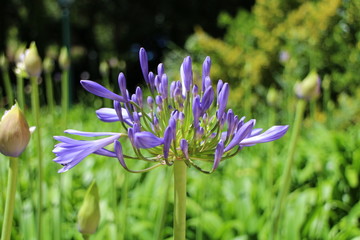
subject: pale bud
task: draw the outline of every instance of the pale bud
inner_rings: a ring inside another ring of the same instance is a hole
[[[99,69],[100,73],[102,76],[103,77],[108,77],[109,71],[109,65],[106,61],[102,61],[100,64]]]
[[[96,231],[99,224],[100,218],[99,196],[97,184],[96,184],[94,180],[90,186],[87,191],[82,205],[79,211],[77,219],[78,219],[78,229],[81,234],[86,235],[94,234]]]
[[[295,84],[295,89],[294,89],[296,94],[299,98],[303,98],[307,100],[310,100],[315,98],[319,96],[320,92],[320,88],[321,82],[320,78],[316,71],[311,71],[308,75],[302,82],[298,83]]]
[[[29,127],[24,115],[16,103],[10,110],[5,112],[5,113],[1,119],[0,124],[0,152],[6,156],[17,157],[24,151],[30,139],[30,132]]]
[[[66,48],[65,46],[61,48],[59,57],[58,61],[59,61],[60,68],[63,70],[68,70],[70,66],[70,61],[71,63],[70,58],[69,52],[67,48],[67,46]]]
[[[29,76],[32,77],[36,77],[40,76],[42,69],[42,62],[37,49],[35,42],[31,42],[30,46],[31,47],[26,50],[24,59],[25,69]]]

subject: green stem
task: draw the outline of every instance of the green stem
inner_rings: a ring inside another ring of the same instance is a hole
[[[121,220],[122,224],[122,229],[120,237],[121,240],[127,239],[127,219],[128,203],[128,185],[129,187],[128,179],[128,175],[129,175],[126,171],[124,174],[124,181],[122,187],[122,197],[121,212],[122,218]]]
[[[174,227],[173,231],[174,233],[174,240],[185,240],[186,232],[186,175],[187,167],[184,161],[175,161],[174,166]]]
[[[54,114],[54,104],[53,89],[53,85],[50,71],[45,74],[46,88],[46,95],[47,101],[50,111],[51,114]]]
[[[62,74],[62,85],[61,83],[62,91],[62,100],[61,98],[62,106],[62,111],[64,128],[68,127],[67,126],[67,114],[69,106],[69,72],[68,70],[64,70]]]
[[[85,240],[89,240],[90,239],[90,235],[84,234],[82,234],[83,239]]]
[[[168,207],[169,203],[168,198],[169,200],[169,194],[171,185],[171,181],[169,181],[171,176],[171,172],[166,168],[165,183],[165,187],[160,205],[161,206],[159,210],[159,216],[157,220],[158,220],[156,226],[155,232],[154,239],[160,240],[164,239],[164,232],[167,214]]]
[[[18,160],[19,159],[10,157],[9,162],[8,182],[7,191],[7,195],[4,214],[3,224],[2,229],[1,240],[9,240],[11,235],[12,224],[14,208],[15,203],[16,187],[17,178],[18,170]]]
[[[37,166],[38,172],[38,207],[37,211],[38,215],[38,233],[38,240],[42,240],[42,209],[43,205],[42,201],[43,195],[42,187],[43,177],[42,151],[41,136],[40,113],[39,95],[38,88],[37,77],[31,77],[32,91],[31,97],[32,103],[32,107],[33,117],[35,118],[36,128],[35,134],[36,136],[36,142],[38,153],[38,168]]]
[[[6,71],[8,70],[3,68],[2,70],[3,72],[3,78],[5,87],[5,91],[7,96],[8,104],[11,105],[14,103],[14,99],[12,89],[11,83],[8,71]]]
[[[301,127],[304,113],[306,105],[306,100],[300,99],[297,104],[296,113],[294,124],[290,141],[288,155],[287,154],[286,164],[282,181],[282,185],[274,213],[272,233],[272,239],[276,239],[278,233],[279,223],[281,216],[285,206],[285,202],[289,191],[291,180],[291,173],[294,163],[294,156],[297,142]]]
[[[21,111],[25,111],[25,105],[24,88],[24,81],[23,77],[22,77],[18,75],[17,76],[17,100],[21,109],[23,110]]]

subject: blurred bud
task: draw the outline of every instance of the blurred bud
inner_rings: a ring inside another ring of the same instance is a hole
[[[0,56],[0,68],[5,71],[7,71],[8,67],[8,61],[4,53],[3,52]]]
[[[20,44],[16,50],[15,54],[14,59],[16,63],[20,62],[24,62],[24,58],[26,49],[26,44]]]
[[[94,180],[87,191],[82,205],[79,211],[78,216],[78,229],[81,234],[86,235],[94,234],[96,231],[99,224],[100,218],[99,196],[97,184],[96,184]]]
[[[67,48],[67,46],[66,48],[65,46],[61,48],[59,57],[58,61],[59,61],[60,68],[63,70],[68,70],[70,66],[70,57],[69,52]]]
[[[47,47],[46,52],[46,57],[50,58],[54,60],[57,59],[59,52],[59,46],[54,44],[55,45],[51,45]]]
[[[267,94],[266,98],[268,105],[272,106],[276,106],[278,105],[280,100],[279,97],[280,99],[279,91],[272,87],[271,86]]]
[[[109,65],[106,61],[102,61],[100,64],[99,69],[100,73],[102,76],[103,77],[108,77],[109,73]]]
[[[42,64],[41,59],[38,53],[38,51],[35,42],[33,42],[30,44],[30,48],[25,52],[24,62],[26,71],[30,77],[37,77],[41,74],[42,68]]]
[[[321,82],[320,78],[316,71],[311,71],[308,75],[302,82],[298,83],[295,84],[295,89],[294,89],[296,94],[299,98],[303,98],[307,100],[310,100],[315,98],[319,96],[320,92],[320,88]]]
[[[5,113],[1,119],[0,124],[0,152],[6,156],[17,157],[24,151],[30,139],[30,132],[28,124],[22,112],[16,103],[10,110],[5,112]]]
[[[54,68],[54,60],[52,58],[48,57],[47,56],[44,60],[43,65],[44,71],[45,73],[49,73],[53,72]]]

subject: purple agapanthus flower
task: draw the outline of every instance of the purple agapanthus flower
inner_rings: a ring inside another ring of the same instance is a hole
[[[219,80],[214,88],[210,77],[211,59],[207,56],[203,64],[201,87],[196,85],[193,80],[192,61],[190,57],[185,58],[180,68],[180,80],[170,81],[165,72],[163,64],[158,64],[157,73],[149,72],[147,56],[145,49],[141,48],[139,54],[141,71],[146,83],[150,89],[151,96],[143,96],[144,91],[138,86],[132,95],[126,88],[126,80],[124,74],[120,73],[118,79],[119,90],[117,94],[95,82],[83,79],[81,83],[84,88],[95,95],[113,100],[114,108],[102,108],[96,111],[98,118],[105,122],[120,122],[126,130],[122,133],[103,132],[97,133],[66,130],[65,133],[88,137],[105,137],[101,139],[85,140],[75,140],[68,137],[60,136],[53,137],[59,142],[52,151],[57,155],[54,161],[64,166],[58,172],[64,172],[79,164],[87,155],[96,154],[116,158],[125,169],[131,172],[142,172],[129,169],[126,163],[126,159],[136,159],[151,162],[152,166],[143,171],[147,171],[162,165],[171,165],[176,161],[183,161],[201,171],[207,173],[213,172],[219,165],[221,161],[237,154],[241,149],[261,143],[277,140],[287,132],[288,126],[274,126],[263,132],[262,128],[255,128],[255,119],[245,121],[245,117],[238,117],[232,109],[227,109],[230,87],[228,83]],[[123,149],[119,141],[120,137],[128,139],[132,146],[131,152],[127,153],[128,149]],[[198,161],[204,161],[212,163],[210,170],[204,170],[198,166]]]

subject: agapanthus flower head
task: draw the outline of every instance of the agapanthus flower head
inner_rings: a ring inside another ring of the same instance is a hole
[[[58,156],[53,160],[65,166],[59,172],[66,171],[76,165],[89,154],[97,154],[117,158],[120,164],[127,170],[131,172],[142,172],[166,165],[170,166],[176,161],[184,161],[188,166],[192,166],[205,173],[211,173],[217,168],[222,160],[232,157],[245,147],[265,142],[273,141],[282,137],[288,131],[288,126],[274,126],[266,131],[255,127],[256,120],[245,121],[245,117],[238,117],[233,110],[227,108],[230,88],[229,84],[220,80],[216,83],[212,83],[210,76],[211,60],[208,56],[203,63],[201,86],[197,86],[193,80],[192,61],[190,57],[185,58],[180,68],[180,78],[170,82],[165,72],[163,64],[159,64],[156,73],[149,72],[146,52],[142,47],[139,54],[141,71],[150,90],[150,96],[143,96],[143,88],[137,87],[135,93],[130,95],[126,87],[126,80],[124,74],[119,73],[119,93],[114,93],[97,83],[87,80],[82,80],[81,83],[86,90],[98,96],[114,100],[114,108],[102,108],[96,111],[98,118],[105,122],[120,122],[126,130],[122,133],[93,133],[68,130],[64,132],[88,137],[107,136],[101,139],[81,141],[63,137],[54,137],[61,142],[55,146],[54,153]],[[139,171],[131,170],[126,163],[128,159],[144,160],[152,164],[149,168]],[[122,148],[119,138],[127,138],[132,146],[131,150]],[[203,161],[211,163],[208,170],[199,167],[198,161]]]

